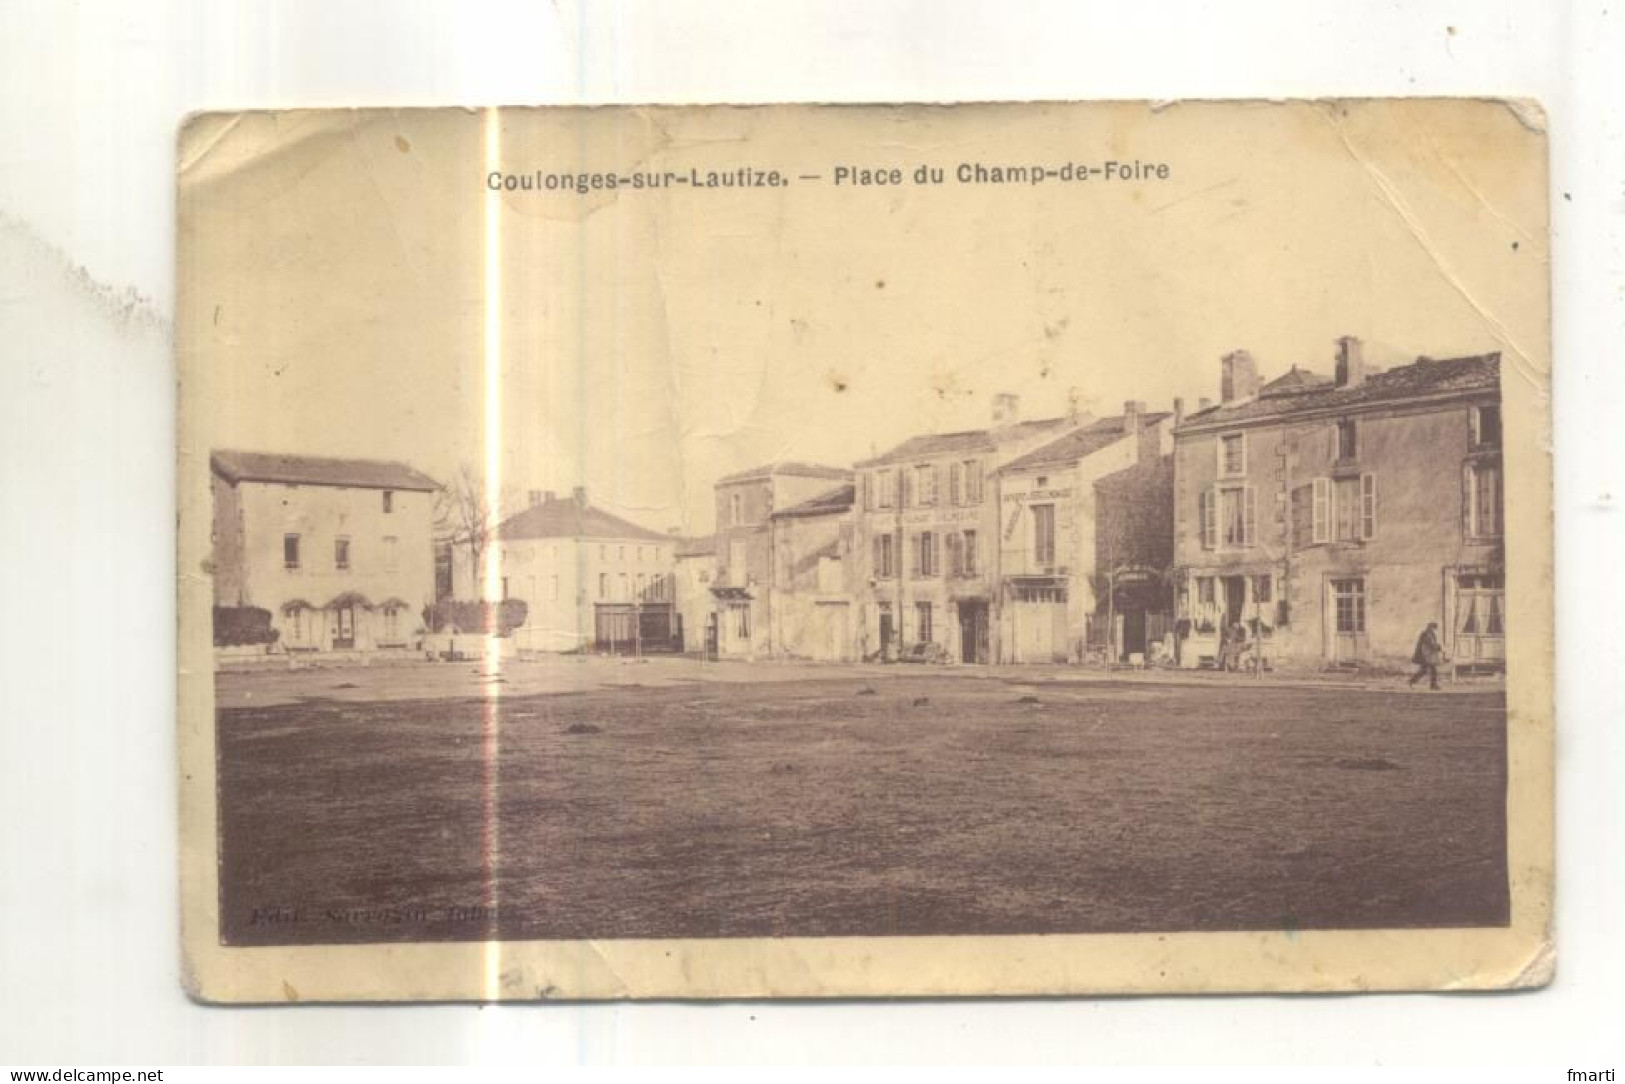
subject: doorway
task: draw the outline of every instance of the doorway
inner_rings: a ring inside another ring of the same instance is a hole
[[[1228,628],[1234,625],[1243,623],[1246,597],[1246,577],[1236,575],[1220,577],[1223,589],[1225,610],[1223,627]]]
[[[882,658],[890,657],[893,648],[894,626],[893,615],[889,604],[881,604],[879,615],[879,634],[880,654]]]
[[[982,664],[988,661],[988,606],[986,602],[959,602],[958,609],[961,662],[972,664]]]
[[[1330,643],[1331,661],[1335,663],[1361,663],[1367,658],[1368,650],[1366,599],[1366,585],[1363,577],[1330,579],[1328,586],[1331,634]]]
[[[354,606],[347,605],[334,609],[334,624],[333,649],[353,649],[355,645],[356,616]]]

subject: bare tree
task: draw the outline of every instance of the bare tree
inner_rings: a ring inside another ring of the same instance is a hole
[[[485,485],[473,468],[463,463],[451,481],[437,490],[434,509],[434,528],[437,541],[451,547],[455,563],[459,549],[467,554],[470,568],[477,584],[485,551],[495,535],[498,515],[488,499]]]

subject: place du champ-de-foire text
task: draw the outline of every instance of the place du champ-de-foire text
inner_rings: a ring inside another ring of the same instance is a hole
[[[1169,163],[1136,159],[1107,159],[1091,161],[1034,161],[1023,163],[968,161],[951,164],[871,164],[846,163],[810,170],[791,170],[744,165],[679,170],[563,171],[541,168],[522,172],[490,171],[483,176],[486,189],[497,194],[533,192],[587,195],[595,192],[688,189],[704,191],[757,188],[785,188],[794,185],[821,185],[847,190],[913,188],[944,186],[1017,186],[1021,187],[1142,184],[1170,181],[1174,171]]]

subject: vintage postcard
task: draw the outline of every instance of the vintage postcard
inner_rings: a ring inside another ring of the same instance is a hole
[[[179,141],[179,627],[185,985],[200,999],[227,1001],[961,995],[1516,988],[1552,975],[1552,590],[1546,132],[1537,105],[1489,100],[290,111],[193,116]]]

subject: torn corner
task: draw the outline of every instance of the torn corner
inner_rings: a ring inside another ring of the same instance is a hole
[[[1526,129],[1537,134],[1547,134],[1547,114],[1545,108],[1538,100],[1531,98],[1505,98],[1499,100]]]
[[[1504,989],[1530,989],[1546,987],[1554,981],[1556,970],[1556,949],[1555,942],[1548,933],[1542,940],[1532,955],[1517,972],[1504,985]]]

